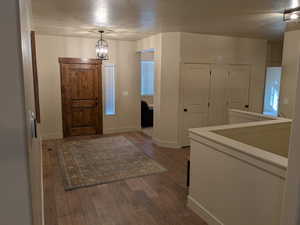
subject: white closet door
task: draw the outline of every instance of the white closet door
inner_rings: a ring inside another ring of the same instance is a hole
[[[249,97],[250,77],[251,73],[250,66],[246,65],[231,65],[229,71],[227,82],[227,88],[228,104],[228,108],[233,109],[246,110],[246,112],[249,108]]]
[[[211,68],[211,81],[210,98],[209,119],[209,125],[219,125],[226,124],[228,119],[227,120],[228,115],[226,90],[226,86],[227,78],[229,73],[228,68],[228,66],[222,65],[212,65]]]
[[[210,88],[210,65],[206,64],[186,64],[183,66],[182,81],[182,98],[183,106],[182,111],[183,115],[182,138],[182,142],[183,146],[189,145],[188,130],[190,128],[202,127],[208,125],[208,108]]]

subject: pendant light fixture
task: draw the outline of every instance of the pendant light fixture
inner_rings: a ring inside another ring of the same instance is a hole
[[[101,60],[106,60],[110,59],[108,57],[108,43],[107,41],[103,39],[103,35],[104,31],[102,30],[99,31],[100,35],[100,39],[97,42],[96,46],[96,50],[97,58]]]

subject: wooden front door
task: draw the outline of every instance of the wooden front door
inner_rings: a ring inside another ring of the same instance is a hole
[[[101,65],[101,61],[96,59],[91,59],[59,58],[61,74],[62,107],[63,129],[64,137],[85,135],[102,134],[102,98]]]

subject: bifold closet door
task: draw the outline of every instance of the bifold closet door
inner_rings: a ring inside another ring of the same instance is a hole
[[[210,89],[210,64],[183,64],[183,71],[181,79],[182,83],[182,111],[183,115],[182,134],[182,142],[183,146],[189,145],[188,130],[190,128],[202,127],[208,125],[208,109]]]
[[[226,86],[228,74],[228,66],[222,65],[212,65],[211,68],[211,76],[210,97],[209,118],[209,125],[219,125],[226,124],[228,119],[227,100]]]
[[[233,109],[245,110],[248,111],[249,107],[249,99],[250,77],[251,73],[250,66],[248,65],[230,65],[229,70],[227,82],[227,88],[228,104],[228,108]]]

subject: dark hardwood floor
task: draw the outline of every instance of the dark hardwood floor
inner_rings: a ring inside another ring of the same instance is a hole
[[[189,149],[174,149],[162,148],[155,146],[150,138],[141,133],[136,132],[121,134],[126,137],[142,151],[168,169],[168,172],[155,175],[134,178],[122,181],[64,192],[61,174],[59,168],[55,146],[47,142],[43,142],[44,153],[43,157],[44,167],[45,218],[45,224],[48,225],[205,225],[202,219],[186,207],[186,198],[187,194],[186,181],[186,161],[189,156]]]

